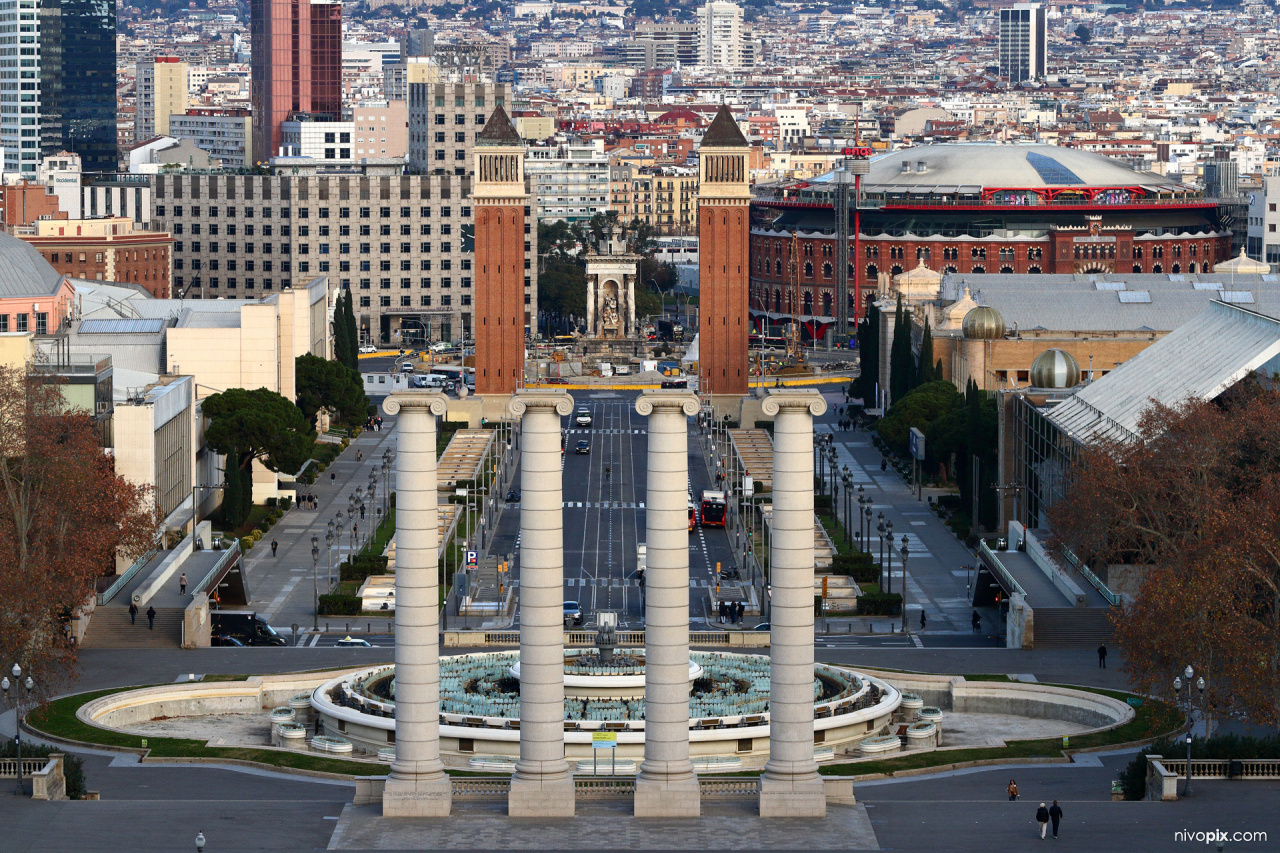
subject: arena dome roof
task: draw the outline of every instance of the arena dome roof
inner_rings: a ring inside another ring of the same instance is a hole
[[[863,179],[863,187],[901,188],[950,186],[956,187],[1010,188],[1130,187],[1134,186],[1167,187],[1171,190],[1186,188],[1181,183],[1152,172],[1134,171],[1115,159],[1083,150],[1043,144],[1009,144],[976,142],[926,145],[893,151],[872,158],[869,175]],[[820,182],[831,181],[831,172],[814,180]]]

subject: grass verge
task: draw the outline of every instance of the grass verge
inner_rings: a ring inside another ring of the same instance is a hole
[[[969,762],[1061,757],[1064,753],[1061,737],[1028,740],[1012,740],[1003,747],[978,747],[966,749],[911,753],[889,759],[823,766],[819,770],[823,775],[844,776],[858,776],[876,774],[892,775],[898,772]],[[1135,718],[1116,729],[1071,737],[1069,752],[1119,746],[1144,742],[1167,735],[1180,729],[1183,724],[1182,715],[1172,706],[1156,700],[1124,692],[1070,685],[1048,685],[1094,693],[1125,701],[1136,698],[1142,702],[1135,709]],[[971,680],[1007,680],[1007,676],[985,675],[967,676]]]

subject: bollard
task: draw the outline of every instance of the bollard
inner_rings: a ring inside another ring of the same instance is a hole
[[[366,633],[372,634],[371,627],[371,623],[367,623],[366,629]]]

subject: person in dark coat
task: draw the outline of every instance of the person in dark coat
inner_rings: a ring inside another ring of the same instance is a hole
[[[1043,841],[1046,837],[1049,820],[1049,812],[1043,801],[1039,806],[1036,813],[1036,819],[1040,826],[1040,836]]]
[[[1107,649],[1104,643],[1098,647],[1097,651],[1099,662],[1099,668],[1106,668]]]
[[[971,623],[973,632],[977,634],[980,630],[980,626],[981,622],[979,614],[974,610],[972,613]]]
[[[736,606],[736,620],[740,625],[743,621],[745,610],[745,604],[742,602],[738,602]]]
[[[156,612],[153,606],[150,605],[146,613],[149,625],[149,630],[154,630],[154,621],[156,616]]]
[[[131,602],[129,606],[128,611],[130,616],[131,624],[136,624],[136,617],[138,613],[138,608],[135,603]]]
[[[1059,825],[1063,815],[1063,811],[1058,803],[1055,799],[1048,811],[1052,827],[1052,835],[1054,839],[1058,839]]]

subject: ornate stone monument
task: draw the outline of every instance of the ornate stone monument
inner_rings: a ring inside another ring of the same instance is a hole
[[[641,256],[630,253],[626,238],[615,229],[610,229],[599,246],[589,247],[586,262],[587,294],[587,319],[585,337],[590,341],[600,341],[615,345],[626,344],[638,339],[635,303],[635,289]]]

